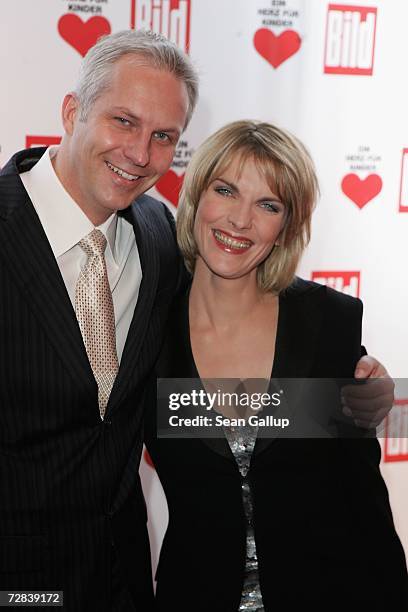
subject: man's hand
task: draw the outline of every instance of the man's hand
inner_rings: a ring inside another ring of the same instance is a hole
[[[394,399],[394,383],[384,366],[373,357],[366,355],[361,358],[357,364],[354,375],[356,379],[369,379],[366,384],[358,385],[348,385],[343,387],[342,394],[343,411],[346,416],[353,418],[356,426],[369,429],[375,428],[380,424],[390,411],[393,405]]]

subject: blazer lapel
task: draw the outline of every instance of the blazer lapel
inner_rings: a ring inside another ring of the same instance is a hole
[[[311,285],[298,279],[279,297],[279,314],[274,363],[272,373],[272,383],[275,389],[270,388],[271,393],[286,386],[290,388],[290,380],[285,386],[285,378],[306,378],[312,374],[321,318],[321,306],[326,294],[326,287]],[[188,291],[176,304],[169,318],[169,328],[158,366],[158,376],[188,378],[199,378],[192,353],[189,329]],[[224,438],[200,438],[201,442],[218,454],[230,460],[234,470],[238,468],[225,436]],[[254,449],[253,458],[268,447],[275,439],[258,437]]]
[[[234,471],[239,472],[238,467],[226,437],[224,435],[221,437],[217,437],[199,438],[199,440],[209,448],[213,452],[229,460]],[[191,377],[195,378],[199,381],[200,377],[197,369],[192,351],[189,320],[189,291],[183,304],[184,305],[183,322],[185,327],[183,335],[186,341],[184,345],[186,348],[186,361],[191,363]],[[212,411],[207,413],[214,418],[216,416],[216,412]]]
[[[272,373],[272,382],[276,388],[284,389],[288,398],[293,392],[293,384],[288,380],[286,384],[284,379],[307,378],[312,374],[321,322],[321,306],[326,294],[326,287],[307,283],[297,278],[292,285],[279,296],[279,313],[274,362]],[[254,450],[254,457],[266,449],[282,433],[279,428],[275,439],[259,437],[258,436]]]
[[[18,175],[16,166],[9,163],[2,173],[0,184],[0,241],[2,246],[0,255],[22,295],[42,326],[51,344],[70,373],[88,392],[93,399],[97,402],[97,386],[90,367],[76,317],[56,261],[39,219]]]
[[[196,367],[191,346],[189,323],[189,289],[175,302],[170,313],[168,327],[165,341],[158,361],[156,370],[158,378],[185,378],[196,379],[201,386],[199,374]],[[231,461],[231,465],[235,471],[238,469],[226,438],[197,438],[197,442],[204,444],[214,452]],[[215,416],[216,413],[211,411],[207,416]]]
[[[176,298],[170,311],[166,333],[166,337],[156,367],[157,378],[197,378],[198,376],[191,348],[189,326],[189,289],[182,295]]]
[[[321,319],[321,306],[326,294],[325,286],[307,284],[298,279],[279,297],[279,315],[276,346],[276,353],[272,373],[272,378],[300,378],[309,376],[314,362],[317,337],[320,329]]]
[[[134,204],[122,214],[133,226],[142,269],[142,278],[137,303],[127,337],[118,374],[112,390],[107,409],[107,413],[114,409],[120,402],[129,389],[134,386],[138,379],[138,374],[140,354],[147,329],[158,286],[160,267],[159,258],[155,235],[147,217],[144,213],[140,197],[139,201]]]

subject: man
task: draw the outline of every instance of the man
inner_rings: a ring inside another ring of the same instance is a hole
[[[0,417],[0,590],[64,591],[64,610],[71,612],[99,611],[148,612],[152,607],[151,572],[145,506],[137,471],[142,447],[143,403],[145,384],[159,350],[169,306],[184,273],[176,247],[171,216],[164,205],[143,194],[169,169],[177,141],[191,116],[197,97],[197,77],[189,59],[172,43],[152,33],[128,31],[116,33],[100,41],[85,57],[77,89],[65,97],[61,114],[65,132],[60,148],[26,150],[15,155],[0,174],[0,330],[1,336]],[[364,375],[384,373],[370,358],[360,363]]]
[[[192,113],[197,97],[197,77],[190,61],[175,45],[151,33],[121,32],[106,39],[92,49],[83,63],[78,88],[63,99],[62,117],[65,134],[58,150],[31,149],[16,155],[3,170],[0,180],[1,288],[1,331],[0,534],[0,590],[64,590],[64,611],[150,610],[152,597],[150,558],[146,527],[146,511],[137,472],[142,445],[142,404],[145,384],[160,345],[168,307],[177,288],[182,268],[175,241],[171,216],[166,207],[143,195],[169,168],[177,142]],[[128,207],[138,197],[137,206]]]

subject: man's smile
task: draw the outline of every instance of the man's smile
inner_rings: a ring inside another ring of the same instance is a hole
[[[129,181],[134,181],[142,177],[138,176],[140,175],[135,175],[131,174],[116,166],[107,161],[105,162],[109,169],[111,170],[116,174]]]

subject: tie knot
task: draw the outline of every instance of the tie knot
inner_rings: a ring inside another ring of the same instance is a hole
[[[100,256],[104,254],[107,242],[106,238],[102,232],[98,229],[94,229],[91,233],[86,236],[78,243],[79,245],[89,257],[93,255]]]

